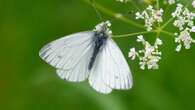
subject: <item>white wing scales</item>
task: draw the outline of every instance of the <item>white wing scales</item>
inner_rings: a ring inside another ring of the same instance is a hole
[[[40,57],[48,63],[56,68],[67,70],[67,69],[71,69],[79,60],[83,55],[83,54],[87,53],[86,50],[89,51],[93,51],[86,48],[90,48],[88,47],[92,46],[92,38],[94,33],[92,32],[81,32],[83,33],[79,33],[75,34],[65,37],[62,38],[52,42],[48,44],[41,49],[39,53]]]
[[[101,93],[106,94],[110,93],[112,90],[110,87],[105,84],[103,80],[103,74],[104,74],[103,70],[104,72],[103,67],[105,65],[102,65],[103,55],[101,52],[97,57],[93,67],[90,73],[89,79],[89,83],[91,86],[93,88],[97,91]]]
[[[73,68],[73,69],[68,70],[58,69],[57,70],[57,74],[63,79],[74,82],[78,82],[83,81],[88,78],[89,74],[88,65],[90,61],[90,56],[91,58],[92,51],[89,50],[93,50],[91,45],[90,47],[89,45],[88,49],[87,47],[83,55],[83,57],[82,55],[78,62]]]
[[[78,33],[59,39],[48,44],[42,48],[39,54],[41,58],[51,65],[57,68],[57,74],[63,79],[65,79],[69,81],[78,82],[85,80],[88,76],[89,74],[88,69],[88,65],[91,55],[93,51],[92,44],[93,44],[92,39],[93,41],[93,36],[94,32],[80,32],[82,33]]]
[[[103,79],[106,85],[107,85],[113,89],[130,89],[132,87],[133,83],[131,73],[127,63],[121,51],[114,41],[111,39],[109,39],[108,38],[107,43],[104,49],[103,56],[104,56],[102,60],[103,63],[100,64],[104,65]]]
[[[101,93],[106,94],[110,93],[112,90],[113,89],[129,89],[132,87],[133,83],[131,73],[127,63],[121,51],[114,41],[112,39],[108,39],[106,43],[106,46],[105,44],[102,51],[100,51],[100,52],[96,59],[94,66],[91,71],[89,78],[89,82],[92,87],[97,91]]]

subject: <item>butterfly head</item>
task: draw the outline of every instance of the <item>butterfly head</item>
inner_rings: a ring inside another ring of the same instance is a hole
[[[94,30],[95,32],[102,33],[108,36],[109,37],[113,36],[112,35],[112,32],[110,28],[111,26],[111,25],[110,21],[105,21],[107,22],[102,22],[97,25],[96,26]]]

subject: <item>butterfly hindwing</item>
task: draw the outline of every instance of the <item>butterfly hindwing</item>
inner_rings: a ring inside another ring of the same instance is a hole
[[[90,85],[97,91],[101,93],[107,94],[111,92],[113,88],[114,89],[129,89],[131,88],[133,83],[131,73],[127,63],[121,51],[114,41],[110,38],[108,38],[108,39],[100,52],[90,73],[89,80]]]
[[[117,45],[112,39],[108,39],[105,47],[103,51],[103,55],[102,64],[104,68],[103,80],[105,83],[107,85],[113,89],[128,89],[132,87],[133,83],[131,73],[127,63],[124,56],[123,55],[120,49]]]
[[[100,52],[97,57],[93,67],[91,71],[90,72],[89,79],[89,83],[91,86],[93,88],[97,91],[101,93],[106,94],[110,93],[112,90],[111,88],[104,83],[103,78],[103,74],[105,74],[103,68],[104,70],[103,66],[105,65],[102,65],[103,57],[104,54]]]

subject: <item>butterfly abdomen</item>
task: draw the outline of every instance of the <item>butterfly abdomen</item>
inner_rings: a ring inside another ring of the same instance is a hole
[[[94,64],[96,58],[101,48],[104,44],[107,39],[107,36],[103,33],[96,33],[94,37],[94,44],[93,53],[90,59],[89,66],[88,64],[88,69],[91,70]]]

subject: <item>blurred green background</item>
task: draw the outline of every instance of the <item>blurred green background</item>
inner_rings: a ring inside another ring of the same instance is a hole
[[[127,91],[114,91],[108,95],[101,95],[92,89],[87,82],[77,83],[71,83],[60,79],[55,73],[55,69],[48,65],[39,58],[38,53],[41,47],[47,43],[58,38],[73,33],[93,29],[96,24],[100,22],[93,8],[82,0],[4,0],[0,0],[0,110],[194,110],[195,100],[195,45],[189,50],[183,50],[179,53],[174,52],[176,45],[174,42],[174,38],[165,34],[159,34],[164,43],[160,50],[163,52],[162,60],[160,63],[160,69],[153,71],[147,70],[143,71],[139,69],[138,61],[131,61],[127,56],[130,47],[142,47],[136,42],[136,37],[120,38],[114,39],[122,50],[126,57],[130,67],[131,68],[134,80],[134,85],[132,89]],[[134,0],[127,5],[119,3],[114,0],[97,0],[97,2],[107,8],[123,14],[134,21],[134,13],[140,9],[144,9],[147,5],[136,0]],[[120,34],[143,31],[144,30],[115,19],[105,14],[103,14],[105,20],[109,19],[112,23],[112,29],[114,34]],[[170,14],[174,9],[175,5],[169,6],[162,4],[163,0],[160,0],[160,6],[166,10],[164,18],[165,22],[171,17]],[[153,42],[155,38],[155,33],[145,34],[147,40]],[[164,29],[173,32],[178,31],[170,24]],[[180,1],[185,4],[191,0]],[[138,23],[143,24],[143,22],[137,21],[135,22]],[[193,10],[190,3],[189,8]]]

